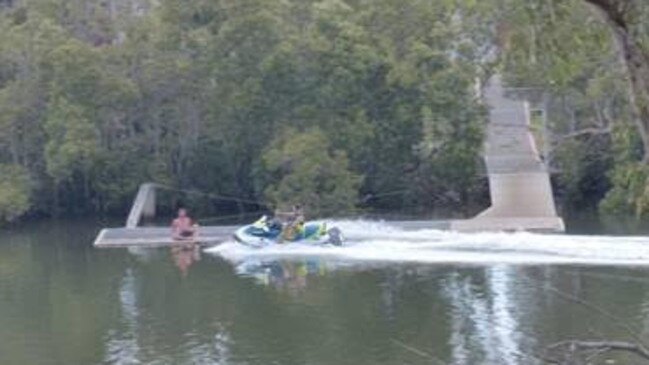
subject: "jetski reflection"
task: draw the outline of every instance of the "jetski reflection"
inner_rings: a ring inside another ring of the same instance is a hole
[[[324,276],[328,270],[327,265],[319,260],[314,260],[291,261],[261,261],[251,260],[240,263],[236,266],[236,270],[239,275],[254,278],[256,282],[263,285],[270,286],[278,290],[285,290],[289,292],[298,293],[307,288],[308,277]]]

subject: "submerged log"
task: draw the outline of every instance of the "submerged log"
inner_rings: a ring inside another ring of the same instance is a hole
[[[623,352],[635,355],[649,364],[649,350],[642,345],[633,342],[617,341],[595,340],[568,340],[559,342],[548,346],[546,350],[547,354],[543,359],[548,363],[562,365],[579,365],[592,363],[595,358],[614,352]]]

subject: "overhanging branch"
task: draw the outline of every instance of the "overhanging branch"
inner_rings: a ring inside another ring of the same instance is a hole
[[[612,130],[610,127],[598,128],[593,128],[586,128],[573,132],[561,136],[561,139],[570,139],[575,138],[586,135],[595,135],[610,134]]]

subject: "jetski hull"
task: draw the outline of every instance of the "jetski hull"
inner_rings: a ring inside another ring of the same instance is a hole
[[[264,247],[278,244],[295,243],[311,245],[332,245],[341,246],[343,239],[340,230],[337,228],[326,229],[325,223],[311,222],[307,222],[304,227],[303,232],[294,239],[287,241],[281,241],[281,231],[276,229],[268,228],[262,226],[258,223],[244,226],[235,231],[234,236],[235,240],[242,244],[253,247]]]

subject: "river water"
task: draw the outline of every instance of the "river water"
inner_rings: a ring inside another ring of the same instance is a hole
[[[551,344],[568,339],[649,341],[649,238],[586,236],[543,236],[524,234],[459,235],[434,231],[405,232],[383,229],[379,224],[364,222],[339,222],[359,242],[351,247],[333,250],[288,248],[265,252],[246,250],[230,243],[206,251],[199,248],[134,250],[121,249],[101,250],[90,247],[99,224],[62,221],[33,224],[0,232],[0,365],[59,364],[473,364],[543,364],[541,358],[557,355],[545,350]],[[604,353],[592,362],[598,364],[638,360]]]

